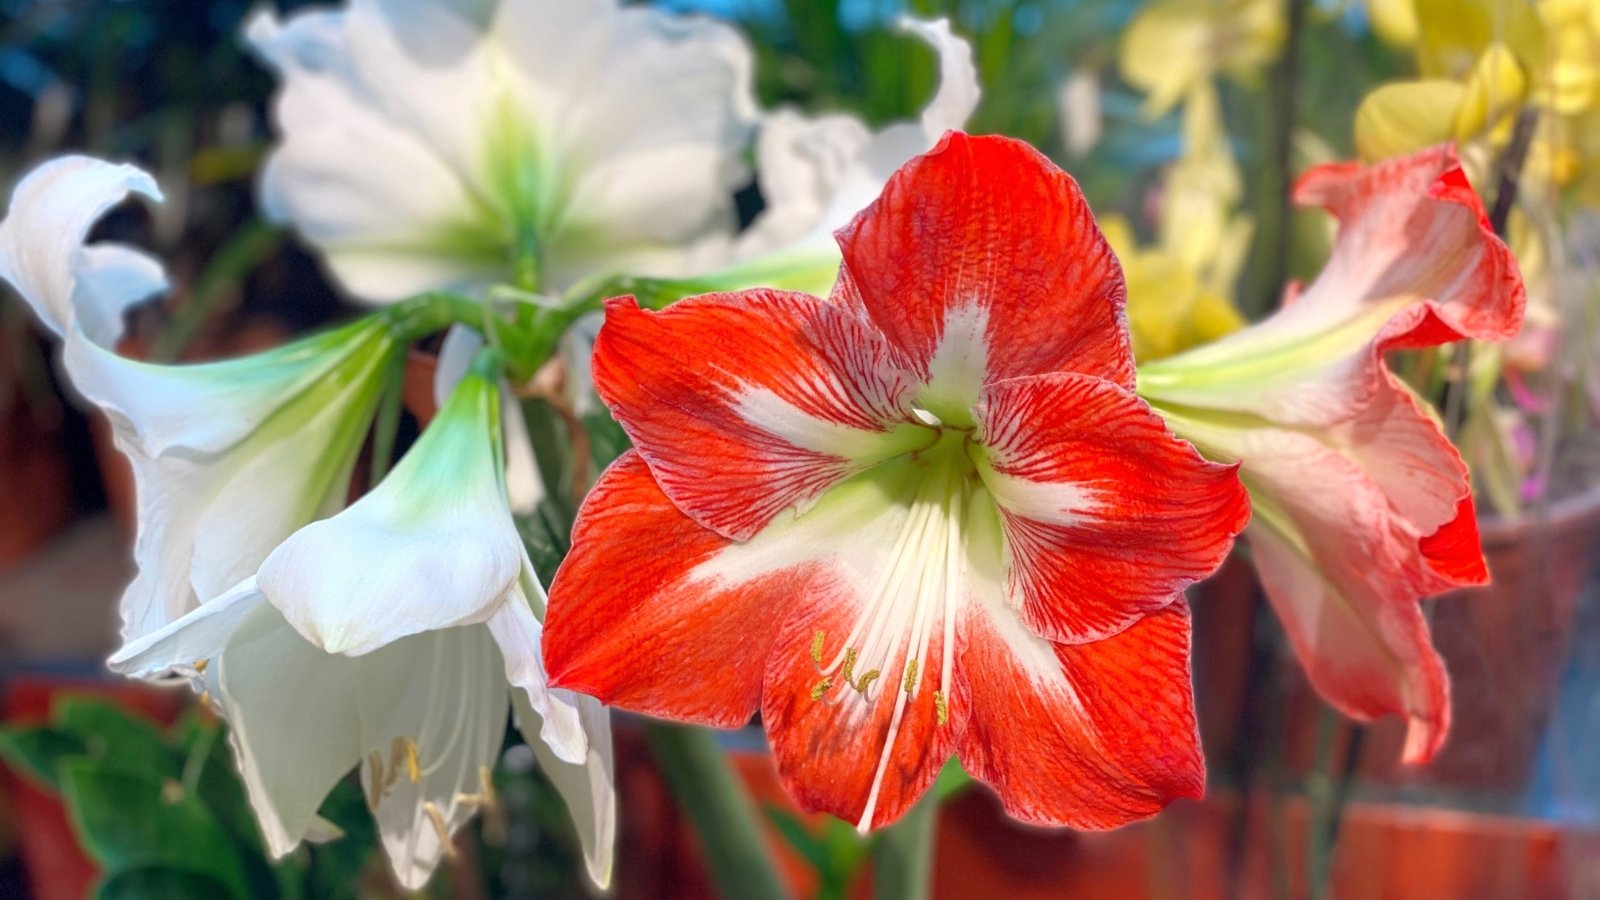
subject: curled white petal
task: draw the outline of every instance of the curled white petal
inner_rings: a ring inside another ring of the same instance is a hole
[[[158,263],[139,251],[112,244],[84,247],[90,229],[109,210],[134,194],[158,201],[162,196],[153,178],[138,168],[82,156],[67,156],[50,160],[29,173],[15,188],[7,215],[0,223],[0,278],[12,283],[42,322],[60,336],[78,322],[90,339],[104,346],[113,345],[122,332],[122,310],[165,289],[167,283]]]

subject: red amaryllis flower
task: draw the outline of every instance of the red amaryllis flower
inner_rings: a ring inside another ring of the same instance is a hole
[[[1246,533],[1262,583],[1315,687],[1336,707],[1359,720],[1396,712],[1410,719],[1404,757],[1408,762],[1426,762],[1441,746],[1449,725],[1448,681],[1419,607],[1420,598],[1489,580],[1479,540],[1466,466],[1433,417],[1433,412],[1383,365],[1386,351],[1438,345],[1465,338],[1500,340],[1517,333],[1526,300],[1512,253],[1493,233],[1452,149],[1440,147],[1368,168],[1350,164],[1321,166],[1305,174],[1295,190],[1298,202],[1325,206],[1341,224],[1330,259],[1317,278],[1272,317],[1211,344],[1140,367],[1139,390],[1178,432],[1214,459],[1241,462],[1240,476],[1251,493],[1255,517]]]
[[[693,297],[654,314],[625,299],[611,301],[593,358],[597,388],[636,446],[607,471],[580,510],[571,553],[552,585],[544,648],[553,682],[636,712],[724,727],[741,726],[760,708],[783,781],[800,804],[875,828],[900,817],[952,754],[996,789],[1013,815],[1032,821],[1103,829],[1154,813],[1175,796],[1199,795],[1203,781],[1188,669],[1189,623],[1183,588],[1214,571],[1248,517],[1248,501],[1231,467],[1206,462],[1134,396],[1121,273],[1075,183],[1024,143],[954,134],[895,174],[879,200],[839,234],[845,262],[831,300],[767,290]]]

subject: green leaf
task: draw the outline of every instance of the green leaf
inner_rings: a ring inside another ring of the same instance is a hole
[[[826,870],[830,864],[829,849],[824,842],[814,835],[798,817],[788,810],[775,804],[764,804],[764,811],[788,844],[818,872]]]
[[[107,876],[96,889],[94,896],[97,900],[206,900],[227,895],[229,890],[226,884],[194,870],[181,868],[148,866],[116,871]]]
[[[539,504],[531,515],[517,518],[518,531],[541,582],[547,586],[570,548],[569,536],[573,517],[552,497],[548,497]]]
[[[86,744],[76,736],[47,727],[39,726],[0,729],[0,760],[29,779],[53,791],[60,792],[58,765],[62,759],[85,755]]]
[[[226,886],[225,896],[249,900],[240,854],[215,816],[191,794],[185,793],[176,780],[102,764],[93,758],[65,759],[60,766],[62,794],[85,850],[109,871],[147,867],[184,869],[197,872]]]
[[[80,695],[60,697],[52,705],[51,722],[56,729],[82,739],[90,755],[120,769],[171,778],[178,778],[183,760],[166,742],[153,724],[129,713],[115,704],[98,698]]]
[[[607,410],[600,408],[585,414],[582,419],[582,423],[589,436],[590,442],[590,456],[597,470],[603,470],[630,448],[631,443],[622,428],[611,416]]]
[[[941,802],[966,788],[972,783],[973,779],[962,767],[956,757],[952,756],[942,768],[933,787],[937,800]]]
[[[342,838],[310,848],[311,864],[307,882],[306,896],[331,900],[355,900],[363,871],[371,858],[377,843],[376,827],[362,791],[355,780],[347,778],[337,785],[324,801],[319,814],[346,832]]]

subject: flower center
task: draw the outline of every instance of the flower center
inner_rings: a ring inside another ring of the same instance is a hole
[[[891,695],[894,707],[879,764],[879,775],[887,764],[908,705],[931,688],[937,725],[948,724],[955,633],[967,567],[967,516],[974,500],[987,500],[971,456],[973,441],[971,429],[938,427],[938,439],[928,447],[882,465],[908,468],[896,473],[905,510],[896,533],[864,538],[892,541],[892,548],[873,578],[851,630],[842,636],[816,631],[809,652],[819,676],[810,693],[813,701],[874,703]],[[863,821],[871,821],[878,778]],[[940,638],[933,653],[935,634]]]

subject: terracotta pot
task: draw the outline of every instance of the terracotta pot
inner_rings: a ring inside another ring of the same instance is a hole
[[[21,561],[50,540],[72,522],[76,513],[69,462],[63,441],[60,416],[40,416],[24,402],[19,393],[12,390],[9,398],[0,399],[0,496],[6,499],[0,506],[0,567]]]
[[[21,561],[57,534],[75,518],[76,509],[64,432],[65,421],[59,398],[52,395],[48,404],[30,403],[21,382],[15,340],[0,332],[0,496],[6,499],[0,506],[0,567]],[[26,346],[22,352],[31,352],[35,344]]]
[[[412,347],[408,352],[403,378],[402,395],[405,409],[417,419],[419,428],[427,425],[438,410],[434,395],[434,381],[438,360],[438,356]]]

